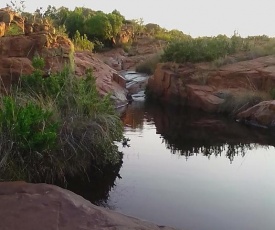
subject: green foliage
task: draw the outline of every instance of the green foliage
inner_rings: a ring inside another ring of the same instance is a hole
[[[1,179],[12,180],[19,180],[51,182],[57,178],[61,179],[67,176],[82,173],[86,171],[87,167],[91,167],[91,162],[95,166],[100,168],[108,164],[116,164],[120,159],[120,154],[117,147],[113,142],[121,140],[123,132],[123,127],[120,119],[115,110],[109,95],[103,97],[98,93],[92,71],[87,71],[86,75],[81,78],[77,78],[71,74],[69,70],[65,69],[61,73],[51,74],[48,78],[43,78],[43,73],[41,70],[44,66],[41,58],[35,56],[33,63],[36,69],[32,75],[22,77],[20,86],[12,90],[11,96],[3,97],[0,101],[0,161]]]
[[[32,60],[32,66],[37,70],[43,70],[44,66],[45,68],[45,63],[44,59],[38,56],[35,56]]]
[[[94,48],[94,44],[90,41],[88,39],[85,33],[82,37],[80,34],[78,30],[77,30],[74,36],[72,42],[73,40],[74,45],[76,50],[85,50],[92,51]]]
[[[111,39],[113,34],[112,27],[107,15],[103,13],[97,13],[96,15],[92,16],[86,20],[85,24],[85,28],[87,35],[88,36],[92,38],[96,38],[100,40],[104,40]]]
[[[137,64],[136,70],[137,72],[149,74],[149,75],[153,74],[155,70],[157,65],[160,61],[161,55],[161,53],[157,54],[156,54],[147,59],[143,62],[138,65]]]
[[[230,54],[233,54],[237,52],[245,51],[249,50],[249,45],[245,40],[235,33],[230,39],[224,35],[219,35],[215,37],[201,37],[192,39],[192,38],[187,39],[178,41],[172,42],[167,46],[162,57],[163,61],[174,61],[179,63],[188,62],[195,62],[212,61]]]
[[[144,20],[141,18],[137,19],[134,19],[129,21],[127,24],[131,24],[133,28],[133,32],[136,34],[145,32],[145,29]]]
[[[154,33],[154,36],[156,39],[171,42],[175,41],[186,40],[191,39],[191,36],[189,35],[184,34],[182,31],[176,30],[175,29],[173,30],[168,31],[168,30],[161,28]]]
[[[22,34],[22,29],[16,25],[15,24],[11,24],[11,25],[8,29],[5,34],[5,36],[12,36]]]
[[[69,71],[62,72],[43,79],[38,71],[30,76],[26,76],[22,78],[20,95],[27,99],[22,100],[33,101],[43,107],[52,109],[55,120],[60,121],[58,148],[51,153],[56,155],[58,150],[65,159],[72,159],[73,164],[80,162],[72,168],[68,162],[67,169],[62,168],[63,172],[73,171],[70,173],[81,170],[85,170],[87,164],[92,161],[98,165],[104,165],[108,163],[116,163],[119,159],[119,155],[117,147],[113,141],[122,139],[122,123],[117,115],[109,96],[102,97],[98,94],[92,72],[89,70],[84,78],[78,79],[68,73]]]
[[[104,43],[96,39],[93,41],[94,45],[94,50],[97,51],[102,51],[103,50],[105,46]]]
[[[116,14],[110,13],[112,14],[108,14],[107,16],[112,28],[112,37],[114,37],[114,39],[121,30],[121,28],[123,24],[123,17],[117,14]]]
[[[14,98],[8,96],[2,98],[1,104],[0,117],[0,131],[2,135],[9,134],[11,138],[14,143],[14,147],[22,154],[32,154],[32,152],[38,152],[43,155],[43,152],[51,150],[55,148],[57,141],[57,133],[58,123],[51,120],[52,112],[43,109],[31,102],[24,105],[17,104]]]
[[[80,34],[84,34],[85,17],[84,16],[81,8],[75,8],[75,10],[73,11],[69,11],[67,16],[66,18],[65,25],[70,38],[72,38],[76,32],[77,31],[81,32],[80,33]]]

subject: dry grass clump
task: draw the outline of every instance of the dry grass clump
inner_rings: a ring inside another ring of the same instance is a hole
[[[160,52],[156,54],[155,54],[148,58],[137,66],[136,69],[136,71],[141,73],[145,73],[149,75],[153,74],[155,70],[157,65],[160,61],[162,53]]]
[[[234,115],[251,107],[261,102],[262,101],[268,100],[270,99],[270,95],[268,93],[264,92],[248,90],[244,91],[233,94],[234,93],[229,93],[225,95],[224,99],[226,100],[220,105],[219,112],[224,113],[231,114],[229,115]]]

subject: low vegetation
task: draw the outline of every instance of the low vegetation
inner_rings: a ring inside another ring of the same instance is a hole
[[[245,110],[261,102],[261,101],[268,100],[271,98],[269,94],[265,92],[256,91],[252,90],[248,90],[246,91],[240,92],[232,94],[233,93],[224,94],[224,99],[225,99],[224,103],[221,104],[219,110],[218,110],[220,113],[224,113],[232,115],[235,115],[240,112]]]
[[[219,35],[214,37],[210,37],[188,38],[172,42],[166,47],[162,56],[162,61],[170,61],[179,63],[190,62],[196,63],[197,62],[213,62],[214,66],[220,66],[226,64],[255,58],[268,55],[275,54],[274,44],[275,40],[274,38],[270,38],[266,36],[255,36],[251,37],[243,38],[238,34],[234,32],[234,35],[230,38],[224,35]]]
[[[66,69],[62,72],[50,75],[47,79],[42,77],[43,60],[37,57],[34,62],[36,69],[30,76],[24,76],[19,86],[11,90],[11,95],[1,96],[0,101],[0,157],[1,179],[10,180],[42,181],[51,182],[56,179],[66,181],[66,175],[72,175],[85,172],[87,168],[92,165],[97,168],[102,167],[107,164],[116,164],[120,159],[120,154],[114,142],[121,140],[123,129],[119,116],[117,115],[109,96],[101,97],[97,92],[92,72],[88,72],[83,78],[78,79],[74,76]]]
[[[149,74],[149,75],[153,74],[155,70],[157,65],[160,61],[161,57],[161,53],[157,53],[159,54],[155,54],[145,60],[138,65],[137,64],[136,70],[137,72]]]

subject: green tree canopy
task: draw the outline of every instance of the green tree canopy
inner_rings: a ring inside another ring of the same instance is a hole
[[[96,14],[95,15],[88,18],[85,23],[85,31],[88,37],[90,38],[102,40],[106,40],[111,39],[113,35],[113,31],[112,26],[107,15],[103,13],[100,12]]]

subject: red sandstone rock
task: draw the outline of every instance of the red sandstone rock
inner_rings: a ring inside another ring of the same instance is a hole
[[[0,230],[49,230],[53,229],[66,230],[108,230],[106,229],[119,230],[133,229],[140,230],[172,230],[172,228],[166,227],[161,227],[151,223],[139,220],[135,218],[126,216],[122,214],[96,206],[83,198],[69,191],[53,185],[41,184],[31,184],[23,182],[1,182],[0,185]]]
[[[178,104],[185,104],[208,111],[214,112],[218,109],[218,105],[222,103],[224,99],[217,96],[217,92],[221,92],[225,91],[231,94],[239,93],[243,91],[260,91],[268,93],[270,89],[275,88],[275,55],[262,57],[252,60],[244,61],[232,64],[229,64],[218,69],[213,69],[213,67],[206,63],[192,64],[188,63],[184,64],[164,63],[159,63],[154,74],[148,81],[148,90],[157,98],[167,103]],[[207,91],[204,86],[211,87],[212,91]],[[194,87],[195,84],[199,87]]]
[[[11,84],[17,83],[21,76],[31,74],[34,69],[32,66],[32,60],[35,54],[45,59],[45,73],[49,72],[57,72],[62,70],[66,64],[71,65],[75,65],[75,71],[77,76],[84,76],[87,69],[92,69],[96,80],[97,87],[100,93],[104,95],[111,93],[113,97],[118,103],[127,101],[125,95],[125,81],[122,77],[118,75],[116,71],[108,66],[102,61],[99,60],[95,55],[90,52],[79,52],[73,53],[73,44],[67,37],[57,36],[54,40],[48,33],[33,33],[28,36],[21,35],[17,36],[3,37],[0,38],[0,65],[1,91],[3,92],[11,88]],[[116,74],[116,78],[114,79],[114,74]]]
[[[34,70],[31,63],[34,56],[37,55],[44,58],[45,62],[45,72],[49,71],[54,72],[59,71],[63,69],[65,64],[71,62],[70,58],[70,54],[73,54],[73,46],[70,40],[67,38],[59,36],[54,40],[50,35],[45,33],[41,34],[34,33],[28,36],[23,35],[4,37],[0,37],[0,73],[2,92],[3,88],[8,89],[10,88],[11,84],[16,83],[21,76],[29,74]]]
[[[202,109],[203,110],[209,112],[213,112],[217,111],[219,106],[224,102],[224,99],[218,97],[213,94],[214,91],[212,87],[204,85],[186,85],[187,97],[187,102],[189,106]]]
[[[113,69],[106,64],[95,55],[90,52],[76,52],[74,57],[75,65],[75,70],[76,76],[84,76],[86,71],[89,69],[91,69],[95,78],[96,78],[96,82],[97,88],[101,94],[105,95],[111,93],[116,101],[120,101],[123,102],[127,101],[126,96],[126,91],[125,87],[126,83],[124,78],[118,74],[116,70]]]
[[[271,100],[273,101],[264,101],[240,113],[236,116],[236,118],[243,122],[254,125],[259,126],[270,127],[274,127],[275,125],[275,100]]]

